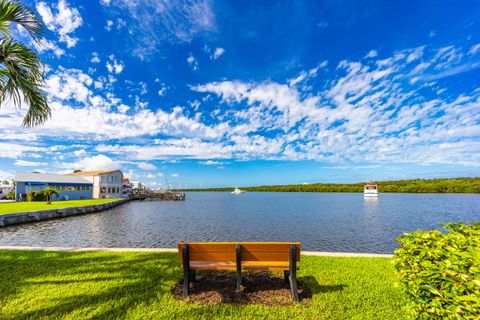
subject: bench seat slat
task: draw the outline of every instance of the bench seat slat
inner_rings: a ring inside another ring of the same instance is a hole
[[[236,262],[234,261],[191,261],[190,264],[190,268],[196,270],[233,270],[231,271],[236,270]]]
[[[242,270],[289,270],[289,263],[284,261],[242,261]],[[235,261],[225,261],[221,262],[217,261],[192,261],[190,264],[190,268],[194,270],[223,270],[232,271],[236,270],[236,265]]]

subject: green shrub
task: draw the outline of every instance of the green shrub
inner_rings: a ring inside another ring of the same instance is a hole
[[[15,200],[15,190],[10,190],[12,191],[8,192],[6,198],[9,200]]]
[[[410,303],[406,307],[414,318],[421,319],[480,319],[480,223],[469,224],[457,223],[444,224],[445,233],[438,230],[418,231],[401,236],[396,240],[401,243],[401,247],[395,251],[394,263],[406,292],[410,299]]]
[[[33,191],[29,191],[31,192],[27,192],[27,200],[28,202],[37,201],[47,201],[47,196],[44,191],[39,191],[35,192]]]

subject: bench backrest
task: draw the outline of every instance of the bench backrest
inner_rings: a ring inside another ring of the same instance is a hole
[[[241,261],[289,261],[290,245],[295,245],[297,249],[296,252],[296,261],[300,261],[300,254],[301,244],[298,242],[186,242],[188,246],[189,261],[236,261],[236,246],[238,243],[241,247]],[[184,242],[179,242],[178,245],[179,260],[182,261],[183,257],[182,253]]]

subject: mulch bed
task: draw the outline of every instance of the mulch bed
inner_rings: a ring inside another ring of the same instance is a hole
[[[291,295],[289,284],[281,276],[268,272],[242,272],[242,285],[244,288],[244,296],[240,299],[236,299],[235,294],[235,273],[223,271],[205,271],[201,272],[197,271],[197,281],[195,281],[189,291],[187,302],[203,304],[231,303],[234,304],[256,304],[270,306],[288,306],[294,304]],[[312,296],[312,292],[305,283],[297,280],[298,291],[302,304],[307,303]],[[172,293],[177,300],[184,301],[182,297],[182,280],[172,288]]]

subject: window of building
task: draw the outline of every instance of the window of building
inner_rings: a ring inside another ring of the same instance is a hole
[[[104,175],[100,176],[100,183],[106,183],[107,181],[107,176],[102,176]]]
[[[113,175],[109,176],[109,182],[112,183],[116,183],[117,181],[117,177]]]
[[[106,193],[106,187],[101,187],[101,193]]]
[[[80,192],[81,188],[80,186],[76,186],[75,188],[78,192],[79,190]]]
[[[89,191],[90,190],[90,186],[86,186],[86,189],[85,190]]]
[[[108,193],[111,193],[111,188],[109,186],[108,191]]]

